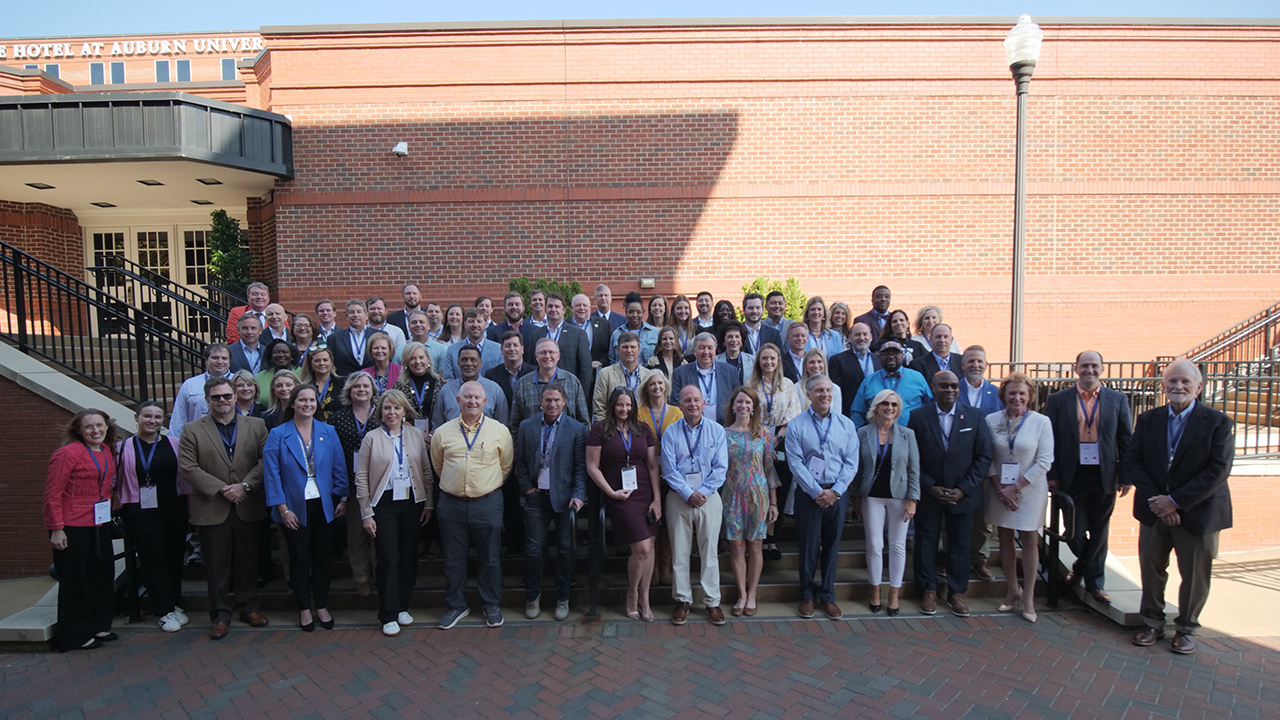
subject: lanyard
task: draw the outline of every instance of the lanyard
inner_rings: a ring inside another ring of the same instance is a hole
[[[1024,411],[1021,417],[1021,420],[1017,428],[1014,429],[1007,439],[1007,444],[1011,455],[1012,455],[1017,434],[1025,423],[1025,420],[1029,412],[1029,409]],[[1008,419],[1006,415],[1006,427]]]
[[[657,441],[660,443],[664,430],[664,424],[665,416],[668,411],[668,406],[664,403],[662,406],[662,411],[655,421]],[[650,413],[651,419],[654,419],[652,408],[650,408]]]
[[[833,418],[829,412],[826,421],[826,431],[824,432],[822,428],[822,422],[811,408],[809,412],[815,427],[815,431],[818,436],[820,453],[825,457],[825,445],[829,436],[832,426]]]
[[[627,430],[625,434],[620,434],[624,445],[628,466],[631,466],[631,451],[633,443],[631,431]]]
[[[367,342],[366,330],[362,329],[358,336],[352,331],[350,341],[353,356],[357,363],[362,363],[365,353],[365,349]],[[357,343],[357,336],[360,341]]]
[[[534,376],[535,387],[538,393],[538,397],[541,398],[543,381],[540,380],[538,372],[535,371]],[[552,378],[545,382],[549,385],[558,381],[559,371],[558,367],[553,373]]]
[[[541,452],[542,458],[541,467],[546,468],[550,466],[549,453],[549,448],[552,444],[552,441],[558,424],[559,418],[557,418],[556,422],[550,425],[545,425],[545,421],[542,435]]]
[[[139,458],[141,462],[144,476],[146,480],[146,484],[151,485],[150,470],[156,449],[161,439],[160,437],[152,444],[148,453],[144,455],[142,448],[142,443],[136,435],[134,439]]]
[[[358,435],[361,439],[366,435],[367,428],[372,416],[372,410],[371,408],[370,413],[363,424],[355,414],[355,410],[353,408],[352,413],[353,419],[355,423]]]
[[[102,489],[105,482],[109,475],[110,467],[110,462],[108,461],[107,466],[103,467],[98,461],[97,454],[90,448],[88,444],[81,441],[85,447],[94,463],[97,471],[98,481],[98,493],[100,498],[102,495]]]
[[[328,397],[328,392],[332,379],[332,374],[326,378],[319,394],[319,403],[322,407]]]
[[[423,412],[423,402],[427,391],[430,386],[428,379],[424,378],[420,387],[415,388],[414,392],[416,401],[420,412]]]
[[[690,439],[690,427],[686,421],[682,420],[682,428],[691,459],[696,463],[697,459],[697,455],[702,439],[703,425],[701,421],[696,432],[697,438],[696,442]]]
[[[875,476],[878,476],[881,468],[885,459],[892,447],[892,438],[887,442],[882,444],[877,442],[877,459],[874,471]]]
[[[1182,437],[1189,419],[1189,414],[1184,418],[1179,421],[1179,414],[1171,414],[1169,424],[1168,448],[1170,465]],[[1175,424],[1178,427],[1174,429]]]
[[[403,468],[405,463],[404,451],[403,426],[401,432],[394,436],[384,428],[383,430],[389,438],[393,438],[393,447],[396,453],[398,467]]]
[[[469,453],[473,448],[476,441],[477,441],[484,424],[485,418],[483,415],[476,429],[475,435],[468,440],[466,430],[461,421],[459,418],[459,429],[467,445],[467,452]]]
[[[765,417],[767,423],[772,416],[772,410],[774,402],[774,385],[771,383],[767,383],[761,381],[760,386],[762,390],[767,386],[768,390],[764,391],[766,411]]]
[[[688,335],[687,330],[682,328],[680,332],[680,339],[682,350],[682,354],[688,354],[688,345],[689,339]]]
[[[376,374],[378,368],[374,367],[375,373],[374,380],[380,394],[386,391],[389,378],[389,367],[387,375],[380,375]]]
[[[316,474],[314,451],[315,438],[313,437],[311,444],[304,441],[299,433],[299,441],[302,446],[306,463],[306,469],[309,477],[315,478]]]
[[[628,389],[634,393],[638,388],[639,382],[639,368],[638,364],[636,370],[630,373],[627,372],[623,366],[622,371],[625,383]]]
[[[547,328],[547,337],[551,339],[559,345],[559,340],[564,328],[564,322],[562,321],[553,331],[548,323]]]
[[[218,434],[223,443],[226,448],[229,457],[233,456],[238,427],[238,423],[233,420],[230,442],[220,431]]]
[[[698,369],[698,376],[699,384],[705,399],[709,402],[714,388],[715,377],[714,376],[714,367],[712,371],[709,375],[704,377],[703,373]]]
[[[1085,419],[1085,427],[1086,431],[1090,430],[1095,419],[1096,419],[1100,403],[1100,395],[1095,395],[1092,411],[1091,414],[1087,409],[1083,397],[1078,394],[1077,397],[1081,412]]]

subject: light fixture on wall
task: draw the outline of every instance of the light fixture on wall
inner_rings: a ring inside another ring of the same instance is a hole
[[[401,157],[408,156],[409,152],[407,142],[402,141],[395,144],[391,151],[395,155]]]

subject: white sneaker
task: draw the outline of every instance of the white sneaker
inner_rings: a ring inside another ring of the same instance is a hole
[[[398,623],[394,621],[383,624],[382,629],[383,635],[389,637],[396,637],[400,632],[400,627]]]
[[[569,603],[568,599],[563,601],[557,601],[554,613],[554,619],[557,621],[564,621],[569,616]]]
[[[525,617],[530,620],[535,619],[540,615],[540,596],[539,598],[535,598],[526,602]]]
[[[413,625],[414,621],[413,617],[408,612],[400,612],[398,615],[397,621],[400,626],[409,626]]]
[[[158,619],[158,625],[164,632],[171,633],[181,630],[182,624],[173,611]]]
[[[182,608],[175,606],[172,613],[181,625],[185,626],[190,623],[190,618],[185,613]]]

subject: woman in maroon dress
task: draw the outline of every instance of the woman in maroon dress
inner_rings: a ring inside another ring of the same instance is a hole
[[[586,465],[588,474],[601,490],[616,541],[630,545],[631,552],[628,564],[629,588],[626,601],[626,613],[629,618],[652,622],[654,618],[649,601],[649,590],[654,568],[654,544],[662,509],[659,491],[659,476],[652,432],[638,418],[636,397],[624,385],[610,393],[605,419],[593,425],[586,440]]]

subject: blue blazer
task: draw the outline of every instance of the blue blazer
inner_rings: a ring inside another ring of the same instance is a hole
[[[244,350],[244,346],[242,341],[238,341],[228,346],[231,358],[230,369],[231,374],[237,372],[242,369],[248,370],[256,376],[266,365],[268,359],[265,355],[265,346],[259,341],[259,360],[258,364],[254,365],[249,362]]]
[[[922,374],[931,386],[933,377],[938,372],[945,369],[951,371],[962,381],[965,377],[961,365],[962,355],[954,352],[949,354],[947,367],[943,368],[939,367],[938,359],[932,352],[915,357],[911,363],[910,368]]]
[[[577,499],[585,503],[586,478],[585,461],[585,444],[587,429],[585,425],[562,412],[552,450],[550,464],[550,497],[552,509],[558,513],[566,512],[570,499]],[[522,495],[535,487],[541,466],[541,440],[543,416],[540,411],[520,424],[515,444],[515,455],[514,466],[517,479]]]
[[[301,525],[306,525],[305,492],[307,477],[306,462],[300,437],[293,422],[288,421],[269,431],[263,450],[262,462],[267,505],[275,522],[283,522],[275,506],[285,504],[293,511]],[[320,498],[327,522],[332,522],[334,518],[335,497],[342,501],[347,497],[349,485],[345,458],[336,430],[328,424],[314,419],[312,431],[316,469],[316,483],[320,491]]]
[[[713,372],[715,380],[717,406],[715,410],[715,414],[711,419],[722,425],[732,424],[724,421],[727,411],[729,395],[738,384],[738,369],[719,361],[713,363]],[[699,384],[698,370],[696,362],[691,362],[677,368],[673,371],[671,381],[672,390],[670,395],[672,404],[678,406],[679,402],[680,391],[686,386]]]
[[[934,486],[962,490],[966,496],[955,505],[943,508],[951,514],[966,514],[980,509],[983,502],[982,482],[986,479],[992,457],[992,439],[985,412],[957,402],[949,442],[944,446],[936,401],[911,411],[907,427],[914,431],[919,455],[921,503],[937,503],[929,490]]]
[[[981,394],[977,409],[981,410],[984,416],[1003,410],[1004,406],[999,397],[997,387],[988,381],[983,380]],[[964,405],[970,405],[968,397],[968,381],[960,374],[961,390],[956,403]]]
[[[779,349],[783,348],[783,339],[781,334],[778,329],[770,326],[762,320],[760,324],[757,342],[753,348],[748,331],[743,338],[744,343],[743,352],[748,352],[754,355],[758,354],[760,349],[764,344],[769,343],[776,345]]]

